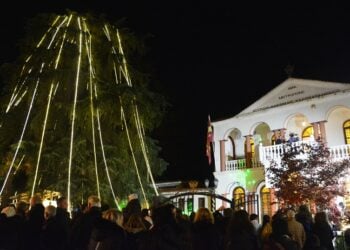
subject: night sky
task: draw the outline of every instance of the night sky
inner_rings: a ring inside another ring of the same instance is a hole
[[[212,170],[208,165],[205,150],[207,123],[208,114],[215,121],[234,116],[287,78],[285,71],[287,65],[294,65],[293,77],[350,83],[350,17],[348,9],[341,5],[313,6],[299,6],[295,3],[283,6],[276,5],[272,6],[260,5],[248,6],[216,1],[208,3],[193,3],[189,1],[113,1],[109,0],[89,1],[55,1],[33,0],[22,3],[14,2],[8,4],[0,17],[1,32],[0,47],[0,63],[13,61],[18,55],[16,44],[23,35],[26,20],[41,12],[61,13],[67,9],[78,11],[92,11],[96,13],[104,13],[111,22],[125,18],[125,24],[136,34],[141,36],[152,34],[145,44],[148,48],[146,59],[152,69],[152,89],[164,95],[172,105],[161,126],[151,135],[158,140],[162,150],[161,155],[169,164],[169,168],[158,181],[198,179],[210,178]]]

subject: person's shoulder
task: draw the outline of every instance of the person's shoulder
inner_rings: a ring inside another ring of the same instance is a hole
[[[282,240],[281,242],[283,246],[286,250],[299,250],[300,248],[298,242],[294,240],[288,235],[284,235],[282,236]]]

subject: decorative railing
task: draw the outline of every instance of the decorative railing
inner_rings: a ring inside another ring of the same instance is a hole
[[[350,145],[348,144],[344,144],[346,145],[340,145],[329,147],[330,152],[331,156],[332,157],[337,160],[345,159],[349,158],[350,154]]]
[[[284,153],[285,147],[284,149],[285,144],[277,144],[279,145],[265,146],[259,146],[259,157],[261,162],[271,161],[272,160],[279,161]],[[346,145],[341,145],[329,147],[331,157],[332,157],[336,160],[344,159],[349,157],[350,155],[350,145],[348,144],[344,144]],[[295,142],[290,146],[295,147],[299,146],[302,144],[313,144],[317,142],[313,142],[297,141],[299,142]]]
[[[235,160],[231,160],[226,162],[226,171],[232,171],[242,169],[250,168],[254,168],[263,167],[263,166],[259,160],[255,159],[251,159],[251,165],[247,164],[246,159],[239,159]]]
[[[263,162],[269,161],[273,160],[278,161],[280,160],[285,151],[285,144],[280,144],[269,146],[262,146],[260,143],[259,148],[259,153],[260,161]],[[300,141],[295,142],[291,143],[291,147],[297,147],[301,145],[302,144],[310,144],[310,142]]]
[[[265,146],[259,145],[259,159],[251,159],[251,164],[247,164],[246,159],[242,159],[232,160],[226,162],[226,171],[231,171],[243,169],[252,168],[264,167],[263,163],[269,162],[273,160],[280,163],[281,158],[285,151],[285,144],[277,144],[279,145]],[[343,144],[345,145],[340,145],[329,147],[331,157],[335,160],[339,160],[343,159],[350,158],[350,144]],[[291,143],[291,147],[296,147],[302,144],[314,144],[318,142],[299,141]]]

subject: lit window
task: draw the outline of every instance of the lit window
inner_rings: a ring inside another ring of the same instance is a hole
[[[235,188],[233,192],[233,196],[234,200],[235,208],[240,209],[241,206],[245,207],[245,192],[243,188],[242,187],[239,187]]]
[[[350,120],[348,120],[344,122],[343,126],[345,141],[346,144],[350,144]]]
[[[313,126],[309,126],[305,128],[302,133],[302,140],[306,140],[310,139],[310,137],[314,135]]]
[[[270,189],[265,186],[261,189],[260,193],[261,201],[261,211],[264,216],[264,214],[271,215],[270,195]]]

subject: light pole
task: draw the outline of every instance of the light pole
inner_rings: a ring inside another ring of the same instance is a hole
[[[210,181],[209,183],[209,179],[205,179],[204,182],[204,184],[207,190],[205,191],[208,191]],[[207,207],[209,208],[209,200],[207,203]],[[207,196],[208,200],[209,198],[210,197],[212,196]]]
[[[218,181],[219,182],[217,178],[214,178],[213,183],[214,184],[213,189],[213,193],[211,205],[212,205],[212,211],[214,212],[216,209],[216,189],[218,185]]]

